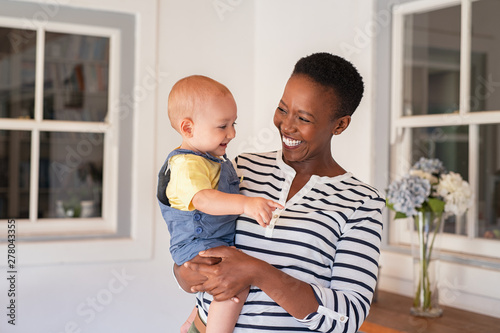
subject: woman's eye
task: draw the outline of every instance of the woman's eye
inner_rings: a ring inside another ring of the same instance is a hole
[[[307,119],[300,117],[299,118],[301,121],[309,123],[310,121]]]
[[[276,108],[282,113],[286,113],[288,111],[286,111],[281,107]]]

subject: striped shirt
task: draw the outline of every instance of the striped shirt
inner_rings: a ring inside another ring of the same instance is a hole
[[[313,175],[305,186],[286,202],[295,171],[282,161],[281,151],[261,154],[243,154],[236,158],[236,170],[243,179],[240,185],[240,192],[247,196],[259,196],[279,202],[286,208],[277,212],[278,217],[273,219],[268,228],[262,228],[254,219],[242,214],[237,221],[236,246],[248,254],[265,261],[286,273],[311,285],[319,304],[318,310],[304,318],[295,318],[290,315],[258,288],[252,286],[235,328],[234,333],[254,332],[356,332],[368,314],[377,278],[382,228],[381,215],[386,201],[377,190],[365,184],[349,173],[334,177],[322,177]],[[197,299],[200,314],[205,320],[212,297],[205,293],[199,293]]]

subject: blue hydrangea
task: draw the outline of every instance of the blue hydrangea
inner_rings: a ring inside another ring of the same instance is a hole
[[[431,190],[431,185],[428,180],[417,176],[407,175],[402,178],[402,179],[392,182],[388,188],[387,197],[388,202],[393,205],[395,211],[403,213],[407,216],[413,216],[417,214],[416,208],[420,208],[425,201],[429,197]]]
[[[420,160],[415,163],[411,169],[414,170],[421,170],[430,174],[439,175],[443,173],[446,173],[446,170],[442,162],[438,159],[430,159],[422,157],[421,156]]]

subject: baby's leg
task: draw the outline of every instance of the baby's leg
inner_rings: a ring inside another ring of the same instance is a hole
[[[195,318],[198,314],[198,308],[196,307],[195,306],[188,318],[182,326],[181,325],[180,333],[187,333],[193,322]]]
[[[237,296],[240,302],[236,303],[234,301],[230,300],[219,302],[214,301],[210,304],[208,317],[207,328],[206,333],[232,333],[241,311],[249,292],[249,288],[248,288],[241,292]]]

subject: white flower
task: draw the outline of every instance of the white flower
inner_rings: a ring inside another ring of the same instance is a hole
[[[468,182],[464,181],[460,175],[453,172],[448,172],[450,173],[441,175],[440,181],[436,189],[438,195],[444,198],[445,204],[445,213],[452,213],[456,215],[461,215],[472,205],[473,199],[472,191]]]

